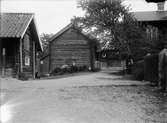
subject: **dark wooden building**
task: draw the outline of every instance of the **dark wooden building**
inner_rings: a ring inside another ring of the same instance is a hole
[[[70,24],[61,30],[50,39],[49,50],[47,54],[41,59],[42,66],[41,69],[41,73],[48,73],[52,71],[56,68],[58,67],[62,67],[64,65],[71,65],[75,64],[77,66],[86,66],[92,68],[90,69],[94,69],[95,68],[96,52],[97,46],[97,42],[93,39],[91,39],[87,36],[80,32],[77,28],[72,25],[74,24]]]
[[[150,11],[138,12],[134,12],[133,14],[134,16],[142,27],[144,28],[147,34],[148,41],[159,41],[160,43],[164,43],[164,46],[167,42],[167,11],[163,10],[164,11],[160,10],[162,11],[157,10],[159,11]]]
[[[34,14],[30,13],[1,13],[0,16],[0,22],[1,26],[0,33],[0,76],[10,76],[17,77],[21,73],[25,73],[26,76],[34,78],[35,76],[36,71],[37,67],[36,55],[38,51],[42,51],[42,47],[38,34],[36,27],[34,18]]]
[[[147,38],[150,43],[154,42],[155,41],[157,42],[155,47],[157,48],[157,51],[149,54],[151,56],[146,56],[144,59],[144,79],[148,81],[157,82],[158,80],[158,66],[159,62],[158,58],[158,54],[167,44],[167,11],[163,10],[159,10],[157,11],[136,12],[132,13],[142,27],[144,28],[147,34]],[[155,54],[153,55],[150,54]]]

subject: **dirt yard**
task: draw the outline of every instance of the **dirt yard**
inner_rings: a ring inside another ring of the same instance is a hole
[[[143,82],[130,80],[123,78],[119,75],[115,75],[111,73],[111,70],[104,70],[97,73],[86,73],[79,75],[56,79],[25,81],[21,81],[13,79],[0,79],[1,87],[1,93],[0,97],[1,103],[1,123],[167,123],[167,94],[160,92],[157,88],[150,86],[148,82]]]

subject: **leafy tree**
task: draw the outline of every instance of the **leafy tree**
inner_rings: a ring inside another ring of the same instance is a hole
[[[48,54],[49,52],[49,47],[48,49],[49,43],[49,39],[54,35],[52,34],[46,34],[42,33],[40,36],[40,40],[41,40],[44,51],[39,53],[39,57],[42,57]]]
[[[145,31],[139,26],[137,22],[129,12],[129,7],[124,6],[121,1],[117,0],[112,0],[114,1],[108,0],[79,0],[78,5],[78,7],[82,8],[85,13],[86,14],[82,17],[76,17],[72,20],[75,25],[76,26],[86,33],[92,35],[96,38],[100,40],[103,44],[107,46],[108,48],[111,47],[118,50],[122,54],[126,53],[127,55],[131,55],[136,59],[140,58],[144,55],[150,50],[149,47],[148,43],[146,39]]]
[[[45,34],[43,33],[40,35],[40,39],[42,43],[44,50],[46,49],[49,43],[49,39],[54,35],[52,34]]]

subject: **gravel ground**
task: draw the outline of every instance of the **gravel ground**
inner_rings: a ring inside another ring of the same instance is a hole
[[[1,101],[1,123],[167,123],[167,94],[160,92],[157,88],[150,86],[148,82],[133,81],[121,76],[112,74],[110,70],[102,71],[103,72],[93,73],[86,73],[79,75],[56,79],[23,81],[12,79],[0,79],[1,85],[1,93],[0,97]]]

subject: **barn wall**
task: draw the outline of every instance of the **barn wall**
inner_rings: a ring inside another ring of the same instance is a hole
[[[33,42],[32,35],[30,29],[31,28],[28,28],[23,38],[23,72],[27,74],[25,75],[32,78],[33,76]],[[27,64],[26,63],[26,58],[28,58],[29,56],[29,60],[27,61],[29,61],[29,65]],[[29,44],[28,48],[29,47],[27,50],[27,44],[28,46]],[[25,42],[29,42],[30,43],[25,43]]]
[[[55,68],[57,67],[61,67],[63,65],[68,64],[70,65],[74,63],[78,66],[82,66],[85,65],[89,67],[90,65],[91,67],[91,62],[90,45],[85,37],[77,32],[77,30],[71,28],[65,32],[52,42],[50,46],[51,54],[50,61],[51,61],[50,65],[51,71]]]

